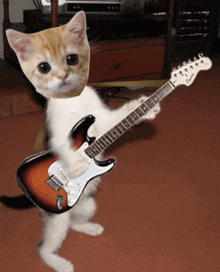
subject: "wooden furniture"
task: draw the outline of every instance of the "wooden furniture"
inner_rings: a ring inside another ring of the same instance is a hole
[[[146,39],[137,43],[136,41],[128,41],[120,43],[106,43],[99,45],[95,45],[94,51],[92,45],[91,50],[91,60],[89,81],[92,82],[107,81],[130,80],[128,79],[136,80],[153,79],[157,79],[161,78],[161,72],[163,71],[164,65],[165,43],[164,39]]]
[[[96,43],[91,45],[91,61],[89,82],[111,81],[134,80],[158,79],[165,78],[169,78],[170,72],[171,62],[173,58],[178,61],[186,60],[193,55],[203,52],[209,54],[211,47],[213,38],[215,34],[216,24],[216,10],[219,4],[219,0],[214,0],[210,2],[211,10],[210,32],[207,38],[202,38],[194,41],[186,39],[182,41],[178,41],[178,34],[180,27],[180,21],[181,0],[170,0],[170,4],[167,21],[167,34],[162,36],[151,38],[143,38],[108,40]],[[12,28],[26,32],[23,24],[11,24],[9,17],[9,0],[3,0],[4,8],[3,37],[4,39],[4,50],[5,60],[9,61],[14,58],[14,54],[9,45],[8,44],[5,34],[5,29]],[[57,12],[58,8],[58,0],[51,0],[52,5],[51,22],[51,27],[56,27],[58,23],[58,16]]]
[[[202,53],[209,56],[213,54],[215,50],[214,45],[216,39],[217,39],[219,28],[220,4],[220,0],[213,0],[209,1],[203,0],[176,0],[175,10],[174,29],[176,34],[172,42],[172,59],[175,61],[183,60],[187,60],[187,58],[192,58],[198,54],[198,53]]]
[[[107,41],[91,45],[91,61],[89,82],[116,80],[153,79],[160,79],[170,74],[170,48],[169,44],[171,41],[171,29],[174,11],[174,4],[175,0],[171,0],[170,10],[170,14],[168,22],[168,33],[167,37],[153,38],[138,38],[136,39]],[[4,0],[4,20],[3,24],[4,34],[4,52],[6,61],[10,61],[12,58],[13,52],[8,44],[5,34],[5,30],[9,28],[17,29],[18,26],[22,32],[21,25],[10,24],[9,11],[9,0]],[[52,0],[52,12],[51,16],[52,22],[52,27],[56,27],[58,22],[57,11],[58,0]]]

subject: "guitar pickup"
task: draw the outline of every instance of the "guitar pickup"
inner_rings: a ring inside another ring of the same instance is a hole
[[[59,191],[62,189],[63,185],[63,184],[55,175],[51,175],[46,181],[48,185],[50,185],[51,188],[58,192]]]

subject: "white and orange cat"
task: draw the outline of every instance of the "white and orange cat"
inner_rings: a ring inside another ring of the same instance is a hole
[[[141,104],[147,97],[142,97],[137,100],[133,100],[114,110],[107,108],[102,102],[94,89],[90,87],[86,86],[89,70],[90,49],[86,33],[86,21],[84,12],[78,12],[71,20],[68,24],[55,28],[49,29],[33,34],[25,34],[12,30],[7,30],[7,34],[8,40],[11,46],[16,53],[23,71],[27,77],[35,87],[37,92],[48,98],[47,103],[47,126],[51,135],[49,143],[51,147],[61,160],[62,164],[69,176],[74,177],[78,176],[86,170],[87,164],[86,160],[75,151],[71,142],[68,136],[74,125],[82,118],[90,114],[94,115],[96,119],[95,123],[90,127],[89,132],[90,136],[98,137],[106,132],[121,120],[127,116],[131,111]],[[100,183],[100,176],[90,181],[85,189],[76,205],[67,212],[60,214],[51,214],[42,210],[44,228],[42,237],[39,247],[39,254],[46,264],[57,272],[74,272],[74,267],[72,263],[64,258],[59,256],[58,252],[67,234],[68,230],[73,230],[94,236],[102,235],[104,228],[99,224],[91,221],[97,209],[96,203],[94,195]],[[141,119],[153,119],[160,110],[158,104]],[[98,155],[98,159],[102,160],[102,155]]]

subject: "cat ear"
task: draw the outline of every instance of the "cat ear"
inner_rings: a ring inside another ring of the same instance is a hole
[[[12,49],[16,52],[17,56],[23,60],[24,61],[26,61],[31,53],[33,52],[33,47],[32,49],[31,41],[27,34],[22,33],[11,29],[7,29],[9,30],[6,30],[6,35],[9,43]]]
[[[79,38],[79,43],[82,44],[84,43],[87,44],[86,24],[86,19],[85,12],[81,11],[75,14],[75,15],[70,21],[67,25],[68,29],[67,27],[69,33],[75,35],[77,35],[78,40]]]

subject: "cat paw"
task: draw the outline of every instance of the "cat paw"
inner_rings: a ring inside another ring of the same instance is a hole
[[[65,263],[63,263],[61,268],[58,270],[54,270],[57,272],[74,272],[74,269],[73,264],[69,261],[65,261]]]
[[[89,222],[90,223],[78,224],[72,224],[71,229],[76,231],[79,232],[92,236],[98,236],[102,234],[104,230],[104,227],[101,225],[97,223],[93,223]]]
[[[76,152],[75,152],[73,156],[73,158],[71,158],[71,162],[73,162],[73,165],[69,165],[67,170],[68,174],[68,178],[76,178],[81,175],[85,173],[88,167],[88,163],[87,161],[80,153]]]
[[[145,116],[146,119],[151,120],[155,118],[158,113],[159,113],[161,109],[159,104],[157,104],[150,110],[149,110]]]
[[[138,99],[135,99],[129,102],[129,109],[130,111],[134,110],[147,100],[148,97],[146,96],[142,96]]]
[[[74,272],[74,265],[70,261],[63,258],[59,256],[55,257],[54,259],[54,257],[48,261],[47,259],[42,259],[45,261],[45,265],[46,264],[56,272]]]
[[[151,120],[155,118],[158,113],[159,113],[161,108],[160,107],[159,103],[157,104],[152,108],[139,120],[140,122],[145,120],[148,119],[146,120]],[[130,106],[133,110],[140,106],[140,105],[146,101],[148,97],[146,96],[141,96],[139,99],[131,101],[130,104]]]

